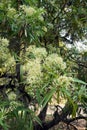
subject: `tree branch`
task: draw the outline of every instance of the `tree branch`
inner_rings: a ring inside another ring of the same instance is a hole
[[[80,117],[77,117],[69,119],[64,120],[65,123],[69,124],[74,121],[82,119],[87,120],[87,117],[82,116],[78,116]]]
[[[41,110],[38,116],[40,119],[40,120],[44,121],[45,119],[48,106],[48,102],[45,107]]]

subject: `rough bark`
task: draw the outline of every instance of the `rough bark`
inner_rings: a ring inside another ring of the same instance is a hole
[[[70,106],[67,102],[65,106],[60,112],[58,112],[58,108],[54,113],[54,118],[50,121],[46,122],[48,121],[42,121],[42,126],[41,126],[37,124],[34,125],[34,130],[48,130],[54,126],[59,124],[61,121],[67,124],[68,125],[72,122],[76,120],[83,119],[87,120],[87,117],[79,116],[81,117],[69,118],[66,117],[72,113],[72,109],[71,104]]]

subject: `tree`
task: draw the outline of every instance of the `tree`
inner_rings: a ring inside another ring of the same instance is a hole
[[[73,34],[74,29],[78,35],[75,35],[76,40],[79,35],[78,28],[74,28],[73,22],[67,23],[69,17],[67,15],[73,16],[76,13],[69,11],[74,8],[75,4],[73,1],[73,5],[68,3],[64,1],[59,2],[55,1],[55,0],[51,2],[47,1],[38,1],[40,0],[35,1],[29,0],[31,1],[25,0],[21,1],[21,0],[14,1],[8,0],[1,0],[0,7],[1,14],[0,17],[0,43],[1,47],[0,52],[0,79],[1,113],[2,116],[0,126],[4,129],[23,129],[47,130],[61,121],[65,122],[66,124],[70,124],[73,120],[78,119],[82,119],[80,118],[86,119],[86,117],[81,116],[75,117],[77,111],[79,107],[77,103],[78,101],[82,104],[84,104],[82,97],[86,98],[85,83],[78,80],[74,80],[72,75],[68,73],[68,67],[66,70],[66,64],[63,60],[57,48],[53,47],[40,47],[43,43],[42,42],[46,45],[51,42],[55,40],[55,44],[61,40],[62,42],[65,37],[66,39],[65,35],[62,39],[61,31],[68,30],[68,26],[72,25],[72,31],[68,32],[69,35]],[[54,111],[54,117],[52,121],[46,122],[45,120],[48,104],[54,96],[54,94],[57,96],[56,99],[59,103],[60,95],[68,100],[64,108],[58,111],[59,107],[56,105],[56,111]],[[40,106],[41,110],[40,113],[36,116],[35,112]],[[81,29],[83,29],[85,25],[85,21],[81,21],[82,27]],[[81,91],[80,89],[80,83],[85,85]],[[76,118],[68,119],[69,114]],[[63,29],[63,23],[64,25],[69,24]],[[82,31],[81,35],[82,37],[84,31],[80,30]],[[31,105],[33,105],[33,109],[30,109]],[[57,9],[56,4],[59,4]],[[52,15],[53,15],[52,10],[54,14],[54,19]],[[50,38],[52,33],[52,40]],[[75,84],[74,81],[79,83]],[[77,11],[76,7],[74,11]],[[49,35],[47,35],[47,29]],[[63,6],[62,9],[59,7]],[[78,87],[75,86],[78,84]],[[35,105],[38,104],[38,107]],[[57,15],[58,9],[59,11]],[[56,33],[55,35],[54,30]],[[57,41],[56,39],[57,36]]]
[[[46,12],[44,18],[47,23],[48,23],[47,26],[48,31],[45,36],[44,38],[45,42],[46,43],[50,44],[52,43],[57,44],[58,47],[58,42],[60,41],[64,41],[64,42],[72,44],[76,41],[81,40],[86,36],[87,31],[86,26],[87,26],[86,22],[87,18],[86,13],[87,4],[86,0],[81,1],[79,0],[75,1],[75,0],[70,1],[72,0],[50,0],[52,1],[47,0],[43,0],[38,2],[39,7],[41,7],[41,6],[45,8]],[[50,36],[51,34],[51,38]]]

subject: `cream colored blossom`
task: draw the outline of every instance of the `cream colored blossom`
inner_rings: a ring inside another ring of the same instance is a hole
[[[60,76],[59,78],[55,78],[53,81],[53,86],[58,87],[64,87],[62,86],[67,87],[71,84],[72,80],[73,81],[72,77],[68,77],[64,75],[65,76]]]
[[[0,60],[2,65],[7,59],[8,61],[8,52],[9,52],[8,48],[7,48],[9,44],[8,45],[9,41],[5,38],[0,38]]]
[[[23,5],[19,7],[23,10],[25,11],[23,12],[25,12],[27,16],[31,16],[36,13],[36,11],[33,7],[25,6],[27,5]]]
[[[33,45],[29,46],[26,50],[27,54],[31,52],[33,52],[33,49],[34,51],[36,47],[34,46],[36,45]]]
[[[34,60],[31,60],[23,66],[23,71],[27,73],[27,80],[26,78],[27,82],[28,83],[32,85],[33,84],[37,84],[35,83],[39,82],[40,77],[42,76],[41,69],[40,60],[38,59]]]
[[[38,48],[34,46],[29,46],[31,47],[27,48],[26,54],[29,55],[31,52],[35,58],[43,59],[44,58],[47,56],[47,52],[45,48],[40,47]]]
[[[14,58],[15,57],[12,57],[9,53],[8,58],[8,59],[5,63],[5,67],[6,67],[10,68],[15,66],[16,64]]]
[[[49,71],[54,70],[52,71],[64,70],[66,67],[66,63],[62,61],[64,60],[55,53],[50,55],[46,58],[46,59],[43,66],[45,70]]]
[[[47,28],[45,26],[42,28],[44,32],[47,32]]]
[[[16,15],[17,12],[15,8],[13,8],[9,7],[8,9],[7,16],[11,18],[15,17],[13,16]]]
[[[9,45],[9,41],[5,38],[0,38],[0,45],[1,45],[5,47],[7,47]]]
[[[44,48],[36,48],[34,52],[35,57],[40,58],[46,57],[47,55],[46,49]]]
[[[38,18],[40,21],[44,21],[44,18],[40,15],[39,14]]]
[[[0,3],[0,8],[3,9],[4,4],[2,3]]]
[[[10,53],[8,48],[9,42],[6,38],[0,38],[0,60],[1,64],[0,65],[2,72],[8,71],[9,69],[9,72],[14,71],[15,67],[15,62],[14,57],[12,57]]]

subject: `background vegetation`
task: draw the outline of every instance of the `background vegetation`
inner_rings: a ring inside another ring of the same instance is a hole
[[[1,0],[0,5],[0,129],[5,130],[47,130],[59,123],[61,121],[65,123],[69,126],[75,120],[79,119],[83,119],[87,120],[86,116],[81,115],[81,112],[79,108],[83,108],[83,113],[87,114],[87,92],[86,88],[87,84],[87,74],[86,76],[87,68],[87,51],[79,51],[75,45],[77,41],[82,41],[86,39],[87,31],[87,4],[86,0],[60,0],[23,0]],[[56,101],[56,104],[52,120],[48,121],[45,120],[47,115],[47,109],[50,103],[53,104],[54,100]],[[61,98],[66,100],[63,108],[59,105]],[[71,43],[71,48],[67,47]],[[85,42],[81,45],[84,46]]]

